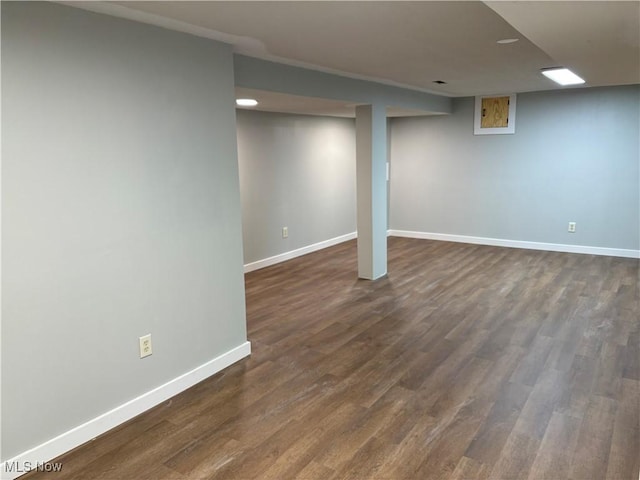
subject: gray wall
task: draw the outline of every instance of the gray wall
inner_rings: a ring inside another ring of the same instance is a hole
[[[520,94],[517,98],[516,131],[514,135],[473,135],[473,98],[454,99],[452,116],[395,119],[391,121],[391,229],[485,237],[504,239],[639,250],[640,193],[639,189],[640,139],[639,111],[640,86],[625,86]],[[568,221],[577,221],[577,232],[573,234],[567,232]]]
[[[435,113],[451,113],[451,98],[434,94],[387,85],[371,81],[366,81],[294,66],[282,64],[237,54],[234,57],[234,66],[235,82],[237,86],[321,98],[325,98],[346,101],[356,104],[372,104],[422,110]]]
[[[246,335],[242,265],[241,215],[236,147],[232,53],[230,47],[212,41],[54,4],[2,2],[2,456],[4,460],[70,429],[244,343]],[[141,361],[138,357],[138,337],[148,333],[152,333],[154,355]]]
[[[237,131],[243,219],[244,261],[250,263],[356,231],[355,128],[354,119],[281,114],[242,110],[237,110]],[[282,239],[283,226],[289,227],[289,238]]]

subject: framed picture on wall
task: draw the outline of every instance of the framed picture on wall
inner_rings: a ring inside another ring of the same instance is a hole
[[[510,94],[507,95],[475,96],[474,131],[474,135],[495,134],[515,134],[516,104],[516,94]]]

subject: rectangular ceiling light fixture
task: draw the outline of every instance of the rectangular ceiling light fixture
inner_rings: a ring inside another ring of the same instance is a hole
[[[559,84],[564,86],[569,85],[573,85],[582,84],[586,82],[584,80],[566,68],[551,68],[549,69],[543,69],[541,73],[555,82]]]

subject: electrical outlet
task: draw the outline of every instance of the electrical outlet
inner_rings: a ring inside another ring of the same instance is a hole
[[[568,227],[568,232],[571,233],[575,233],[576,231],[576,222],[569,222]]]
[[[283,227],[282,230],[282,238],[288,238],[288,227]]]
[[[140,358],[144,358],[152,354],[152,347],[151,334],[144,335],[146,336],[139,337]]]

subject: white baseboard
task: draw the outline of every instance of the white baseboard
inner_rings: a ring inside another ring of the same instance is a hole
[[[559,252],[585,254],[631,258],[640,258],[640,250],[609,248],[562,244],[557,244],[536,242],[479,237],[460,235],[420,232],[397,230],[389,230],[389,236],[436,240],[493,246],[528,249]]]
[[[251,354],[251,345],[248,341],[190,371],[103,414],[11,459],[2,462],[0,476],[4,480],[12,480],[39,466],[43,471],[56,466],[49,461],[81,445],[174,396],[247,356]]]
[[[301,248],[264,259],[249,263],[244,265],[244,272],[246,273],[273,265],[313,252],[347,241],[357,238],[357,231],[320,242]]]

